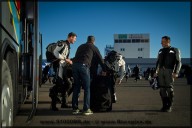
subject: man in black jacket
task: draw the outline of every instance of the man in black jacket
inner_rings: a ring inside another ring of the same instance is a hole
[[[133,72],[135,75],[135,80],[137,83],[137,79],[139,79],[139,74],[140,70],[138,65],[136,65],[133,70]]]
[[[163,112],[171,112],[172,110],[173,99],[174,95],[173,86],[174,78],[178,77],[179,72],[181,67],[181,61],[180,50],[176,48],[170,46],[170,37],[166,36],[163,36],[162,39],[161,43],[163,48],[159,50],[156,66],[156,73],[153,75],[158,76],[158,79],[160,87],[160,94],[163,104],[163,106],[161,110]]]
[[[78,114],[80,111],[78,107],[78,96],[80,92],[81,86],[82,85],[84,89],[84,97],[83,114],[86,115],[90,115],[94,113],[90,110],[90,66],[92,65],[91,63],[93,59],[98,60],[98,62],[101,66],[104,72],[105,70],[105,66],[101,55],[98,49],[94,44],[95,43],[95,39],[94,36],[88,36],[87,43],[80,45],[77,50],[75,57],[73,61],[72,69],[73,71],[74,84],[73,95],[72,100],[73,114]]]

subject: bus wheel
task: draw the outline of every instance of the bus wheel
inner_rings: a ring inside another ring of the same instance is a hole
[[[12,80],[10,70],[6,61],[4,60],[3,59],[2,68],[2,84],[1,101],[1,107],[2,111],[1,116],[2,122],[2,126],[13,126],[13,95],[12,84]]]

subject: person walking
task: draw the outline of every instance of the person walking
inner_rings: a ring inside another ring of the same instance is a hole
[[[163,48],[160,49],[158,53],[158,56],[156,64],[156,72],[154,75],[154,77],[158,76],[158,80],[160,88],[160,95],[162,100],[163,106],[161,109],[162,112],[171,112],[172,110],[173,101],[174,95],[174,91],[173,87],[174,79],[178,77],[179,72],[181,68],[181,56],[180,51],[178,48],[172,47],[170,45],[170,37],[168,36],[163,36],[161,42]]]
[[[57,80],[56,81],[56,85],[51,88],[50,91],[50,96],[52,100],[51,105],[52,110],[57,111],[58,111],[58,108],[56,108],[56,104],[58,101],[58,100],[57,96],[59,91],[61,91],[61,95],[62,99],[61,104],[61,108],[67,108],[72,107],[68,105],[68,93],[72,88],[72,83],[69,79],[66,73],[68,63],[70,65],[72,64],[72,60],[70,58],[69,60],[70,48],[70,44],[74,44],[74,43],[76,40],[77,35],[73,32],[70,32],[68,35],[68,36],[67,40],[62,40],[58,41],[56,48],[54,49],[54,53],[55,57],[59,60],[58,65],[59,65],[57,74],[58,76]]]

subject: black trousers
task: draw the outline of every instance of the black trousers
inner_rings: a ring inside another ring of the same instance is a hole
[[[160,95],[162,99],[163,102],[167,102],[165,103],[168,104],[168,107],[171,107],[173,103],[174,94],[173,83],[174,85],[174,80],[172,76],[173,70],[174,69],[168,69],[160,68],[158,74],[158,80],[160,88]]]
[[[173,70],[171,69],[166,69],[160,68],[162,69],[159,69],[158,75],[158,79],[160,87],[160,91],[161,97],[172,97],[173,93],[174,89],[173,91],[173,86],[174,80],[172,76],[172,74]]]

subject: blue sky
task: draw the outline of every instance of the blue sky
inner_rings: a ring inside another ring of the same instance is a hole
[[[167,35],[171,37],[171,46],[176,47],[180,49],[182,58],[190,58],[190,2],[39,2],[39,25],[40,31],[43,35],[43,59],[45,56],[46,46],[50,43],[58,41],[56,40],[66,39],[69,32],[74,32],[78,35],[77,40],[75,44],[71,45],[71,52],[70,57],[74,57],[76,51],[79,45],[86,42],[88,35],[94,35],[96,39],[96,45],[99,49],[104,58],[104,49],[106,45],[113,45],[114,43],[113,34],[131,34],[150,33],[150,58],[156,58],[158,50],[162,47],[160,43],[161,43],[161,36]]]

